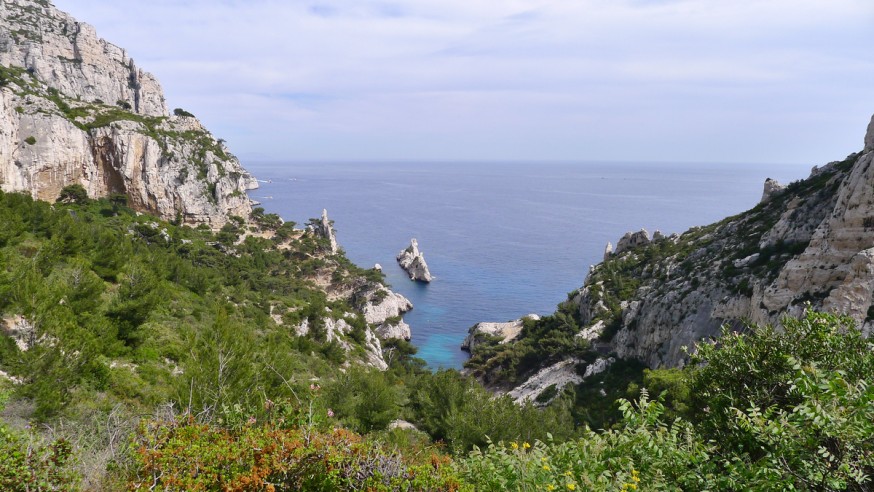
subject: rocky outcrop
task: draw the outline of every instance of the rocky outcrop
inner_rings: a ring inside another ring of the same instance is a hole
[[[411,280],[419,281],[427,283],[433,279],[423,255],[419,250],[417,241],[415,238],[411,240],[411,244],[397,255],[397,260],[400,265],[407,273]]]
[[[786,188],[777,181],[768,177],[764,183],[762,198],[760,199],[760,203],[765,202],[769,200],[775,195],[781,192]]]
[[[410,341],[412,337],[412,334],[410,326],[402,320],[398,320],[394,322],[385,322],[379,325],[375,330],[375,334],[382,340],[399,339]]]
[[[221,141],[214,138],[195,118],[185,113],[169,115],[160,85],[152,75],[139,69],[123,50],[99,38],[92,27],[79,22],[42,0],[10,0],[0,3],[0,189],[26,192],[39,199],[54,201],[63,187],[75,183],[83,185],[93,199],[116,193],[126,194],[130,207],[168,219],[220,227],[232,216],[249,217],[252,205],[245,192],[258,186]]]
[[[336,237],[336,233],[333,227],[333,221],[329,219],[328,214],[326,209],[323,209],[320,219],[311,219],[307,227],[308,231],[323,239],[327,242],[328,251],[332,254],[336,254],[339,250],[338,243]]]
[[[353,329],[352,325],[344,318],[354,316],[348,312],[343,318],[335,319],[329,316],[322,318],[320,322],[325,332],[325,342],[336,342],[348,354],[356,352],[349,339],[349,335]],[[363,343],[364,353],[362,362],[383,372],[389,367],[383,357],[380,338],[369,328],[364,331],[365,338]],[[293,328],[297,336],[308,336],[310,331],[310,319],[305,319]]]
[[[418,431],[418,429],[415,425],[408,421],[400,419],[396,419],[389,423],[387,427],[388,430],[392,430],[396,429],[412,431]]]
[[[649,234],[644,228],[637,232],[628,232],[619,240],[615,249],[613,252],[614,255],[619,255],[631,249],[647,245],[651,242]]]
[[[603,260],[605,261],[610,258],[614,251],[613,250],[613,246],[611,242],[608,242],[605,247],[604,253],[603,256]]]
[[[548,404],[567,384],[575,385],[580,383],[590,376],[602,373],[614,362],[615,358],[598,358],[591,364],[586,365],[581,375],[577,368],[586,362],[575,358],[568,358],[540,370],[524,382],[507,393],[516,403],[523,404],[529,402],[536,402],[542,405]],[[540,395],[551,388],[552,397],[545,398]]]
[[[518,337],[522,330],[526,319],[539,320],[539,316],[535,314],[530,314],[519,319],[507,322],[484,322],[478,323],[470,328],[468,334],[461,344],[461,349],[472,353],[478,343],[487,338],[499,338],[499,343],[504,344],[513,341]]]
[[[63,97],[87,101],[102,100],[109,104],[126,103],[135,114],[151,116],[168,116],[161,85],[152,75],[139,69],[123,48],[118,47],[98,37],[94,27],[78,21],[68,14],[58,10],[47,1],[35,0],[4,0],[0,5],[0,66],[24,68],[36,79],[53,88]]]
[[[372,325],[379,325],[384,323],[391,318],[398,318],[413,308],[412,303],[405,297],[388,289],[383,286],[379,286],[368,291],[364,296],[364,306],[362,310],[364,314],[366,322]]]

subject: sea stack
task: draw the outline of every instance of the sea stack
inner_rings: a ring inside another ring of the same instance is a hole
[[[400,265],[407,273],[411,280],[419,281],[427,283],[431,282],[432,276],[426,263],[423,255],[419,250],[417,240],[413,237],[409,246],[397,255],[397,260]]]

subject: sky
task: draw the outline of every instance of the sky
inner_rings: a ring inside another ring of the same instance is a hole
[[[400,3],[385,0],[54,0],[57,7],[96,27],[100,36],[126,49],[140,67],[155,74],[163,85],[169,108],[181,107],[195,114],[244,161],[510,160],[739,162],[823,164],[861,149],[863,136],[874,107],[874,1],[860,0],[409,0]]]

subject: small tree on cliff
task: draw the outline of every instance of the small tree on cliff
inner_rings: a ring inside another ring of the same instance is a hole
[[[70,203],[83,204],[88,202],[89,200],[87,192],[81,184],[76,183],[64,187],[61,191],[57,200],[57,203]]]

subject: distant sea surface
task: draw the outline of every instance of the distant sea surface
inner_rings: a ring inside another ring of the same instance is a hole
[[[607,241],[615,243],[627,231],[644,229],[666,233],[683,232],[692,226],[708,224],[752,208],[760,200],[764,178],[771,177],[785,184],[808,176],[810,166],[791,165],[632,163],[436,163],[356,163],[250,162],[245,165],[261,182],[261,188],[250,193],[266,210],[301,224],[327,209],[336,229],[340,245],[352,261],[365,269],[380,263],[391,287],[411,300],[415,307],[404,319],[412,326],[413,342],[430,366],[459,368],[468,356],[458,348],[471,325],[481,321],[508,321],[530,313],[549,315],[568,293],[582,285],[589,267],[601,260]],[[429,286],[412,282],[398,266],[394,256],[415,237],[435,279]]]

